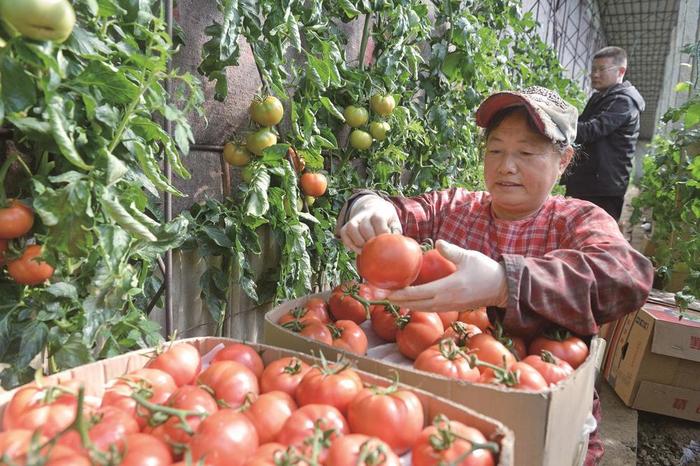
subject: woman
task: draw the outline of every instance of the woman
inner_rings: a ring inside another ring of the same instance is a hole
[[[600,324],[615,320],[640,308],[645,301],[652,284],[653,269],[649,260],[631,247],[621,234],[615,220],[602,209],[587,201],[551,196],[551,190],[575,155],[571,145],[576,135],[577,111],[554,92],[534,86],[519,92],[501,92],[488,97],[477,110],[476,123],[485,130],[484,178],[488,192],[473,192],[460,188],[428,193],[412,198],[389,197],[368,191],[360,191],[350,198],[339,216],[337,231],[347,247],[359,252],[366,241],[381,233],[400,232],[419,241],[429,238],[436,240],[439,252],[458,267],[454,274],[430,283],[395,291],[387,299],[401,306],[420,311],[461,310],[490,305],[501,313],[505,330],[515,335],[532,336],[555,324],[581,335],[595,335]],[[592,437],[586,464],[594,464],[602,454],[602,446]],[[596,399],[593,412],[600,410]]]

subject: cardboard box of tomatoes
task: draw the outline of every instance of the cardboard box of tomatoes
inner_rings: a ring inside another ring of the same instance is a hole
[[[56,437],[66,426],[54,425],[60,417],[43,415],[73,410],[79,405],[91,410],[84,424],[94,455],[115,454],[126,464],[191,464],[178,457],[178,446],[185,442],[195,461],[204,458],[207,465],[293,464],[357,464],[356,455],[382,455],[384,465],[438,464],[432,441],[437,441],[446,456],[442,460],[460,464],[469,454],[470,442],[482,442],[487,449],[476,450],[477,457],[469,456],[470,464],[513,466],[513,432],[501,423],[464,406],[429,393],[352,367],[346,360],[333,361],[272,346],[213,337],[201,337],[177,341],[156,356],[153,349],[133,352],[42,378],[40,389],[31,384],[0,394],[0,458],[27,460],[19,454],[29,446],[32,431],[40,434],[41,455],[48,455],[49,464],[89,465],[81,439],[73,430]],[[401,404],[405,418],[391,420],[391,403]],[[85,397],[75,396],[77,385],[83,385]],[[57,446],[44,446],[52,438],[58,438]],[[363,432],[383,439],[367,440]],[[188,423],[191,433],[184,432],[182,423]],[[391,428],[391,422],[401,422],[401,428]],[[387,413],[379,413],[383,406],[389,406]],[[489,453],[488,448],[499,451],[495,454]]]
[[[563,380],[536,391],[530,391],[476,381],[468,382],[414,368],[413,360],[429,359],[427,355],[404,357],[419,336],[415,334],[405,337],[401,354],[395,343],[388,343],[377,334],[385,332],[379,327],[373,327],[368,320],[360,324],[365,336],[357,336],[356,326],[338,320],[333,326],[333,340],[324,340],[323,329],[311,322],[313,313],[320,312],[323,307],[320,303],[335,299],[330,291],[286,302],[267,313],[265,318],[264,341],[268,344],[292,349],[309,354],[323,353],[330,358],[336,358],[342,354],[354,361],[359,369],[386,377],[397,373],[401,382],[474,409],[498,420],[513,430],[515,434],[514,460],[516,465],[546,465],[557,466],[582,464],[587,450],[588,436],[595,426],[591,414],[594,383],[604,350],[605,342],[597,337],[585,342],[588,346],[588,355],[574,371],[570,368]],[[377,316],[372,310],[372,317],[376,319],[386,317],[380,312]],[[433,356],[441,350],[432,348]],[[468,351],[464,358],[469,359]]]

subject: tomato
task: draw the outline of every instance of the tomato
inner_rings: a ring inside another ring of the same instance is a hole
[[[20,2],[0,2],[0,16],[6,24],[10,25],[25,37],[40,41],[54,41],[58,43],[65,41],[71,34],[76,20],[75,11],[68,0],[24,0]]]
[[[373,299],[373,290],[365,284],[358,284],[354,281],[348,281],[334,288],[329,299],[329,311],[336,320],[351,320],[359,325],[366,320],[368,313],[363,304],[345,293],[353,288],[357,288],[356,294],[362,298],[369,300]]]
[[[16,283],[24,285],[38,285],[49,279],[53,274],[54,268],[45,262],[34,258],[41,255],[42,251],[41,246],[36,244],[27,246],[20,258],[8,262],[7,267],[8,272]]]
[[[105,452],[109,451],[112,445],[121,448],[127,435],[139,432],[140,428],[135,419],[128,413],[122,410],[112,406],[107,406],[96,411],[90,418],[88,432],[88,436],[96,449]],[[84,449],[78,432],[73,430],[66,433],[61,437],[58,443],[67,447],[76,452],[87,455],[87,451]]]
[[[201,369],[201,358],[199,352],[195,347],[188,343],[174,344],[158,355],[148,363],[146,367],[154,369],[158,369],[170,374],[178,387],[193,383]]]
[[[452,340],[460,347],[467,345],[470,338],[475,335],[482,333],[480,328],[472,324],[468,324],[464,322],[457,320],[446,326],[446,330],[436,343],[443,339],[448,338]]]
[[[43,466],[91,466],[92,463],[86,454],[79,453],[70,448],[60,445],[56,445],[48,451],[48,456]]]
[[[370,148],[372,144],[372,136],[368,133],[362,130],[356,129],[351,132],[349,139],[351,146],[356,149],[361,150],[366,150]]]
[[[372,111],[376,113],[381,116],[385,117],[390,115],[393,111],[396,105],[395,98],[390,94],[384,95],[376,94],[371,97],[370,102],[371,107]]]
[[[282,120],[284,112],[283,106],[279,99],[271,95],[261,99],[254,99],[250,107],[250,112],[252,120],[262,126],[266,126],[267,127],[277,125]]]
[[[283,391],[293,397],[295,397],[297,387],[305,375],[312,368],[307,363],[295,357],[285,357],[271,362],[264,370],[260,380],[260,388],[262,393],[277,390]]]
[[[527,354],[527,347],[523,338],[507,335],[500,322],[496,322],[485,332],[492,335],[507,348],[511,351],[518,360],[522,360]]]
[[[251,159],[251,155],[245,146],[240,145],[228,142],[224,145],[223,152],[223,156],[226,162],[231,165],[239,167],[247,165]]]
[[[314,320],[310,320],[309,322],[303,323],[299,334],[308,338],[324,343],[328,345],[332,345],[333,339],[330,330],[326,326],[326,325]]]
[[[348,406],[353,399],[363,388],[362,380],[354,370],[343,365],[335,365],[328,367],[312,367],[303,378],[296,391],[296,400],[300,407],[311,404],[326,404],[336,408],[345,416]]]
[[[17,459],[26,454],[29,450],[34,432],[24,429],[10,429],[0,433],[0,458]]]
[[[448,329],[453,322],[457,321],[459,313],[458,311],[447,311],[445,312],[437,312],[438,316],[443,324],[444,329]]]
[[[374,121],[370,123],[370,133],[373,138],[379,141],[386,139],[386,135],[391,129],[390,125],[386,122]]]
[[[281,391],[270,391],[259,396],[244,412],[255,428],[259,438],[259,443],[265,443],[272,442],[277,436],[286,421],[297,408],[297,404],[289,394]]]
[[[364,108],[352,105],[348,105],[344,110],[343,114],[348,125],[353,128],[357,128],[367,123],[369,116],[368,111]]]
[[[434,343],[444,332],[444,328],[440,319],[436,313],[411,311],[400,325],[396,335],[396,342],[400,353],[410,359],[415,360],[419,354]]]
[[[357,258],[358,273],[370,284],[379,288],[390,290],[405,288],[414,282],[420,270],[422,262],[422,251],[420,246],[414,239],[398,234],[385,233],[374,237],[366,242]]]
[[[327,180],[325,175],[321,173],[317,173],[305,172],[300,178],[300,183],[303,193],[308,196],[319,197],[326,193],[327,186]]]
[[[241,171],[241,176],[242,180],[246,183],[251,183],[252,180],[255,173],[252,165],[246,165]]]
[[[490,334],[482,333],[475,335],[469,339],[468,347],[476,356],[478,360],[486,362],[496,366],[510,368],[512,364],[516,362],[514,355],[501,343]],[[492,375],[492,370],[481,365],[479,369],[482,374],[486,376]]]
[[[293,413],[285,423],[277,438],[277,442],[287,446],[295,446],[302,449],[302,453],[306,453],[304,442],[316,432],[323,440],[321,446],[323,450],[319,456],[320,464],[324,464],[327,453],[327,449],[332,441],[337,437],[349,434],[348,424],[344,416],[333,406],[322,404],[310,404],[301,407]],[[330,431],[330,435],[325,435],[326,431]]]
[[[0,239],[12,239],[20,237],[24,235],[30,231],[34,222],[34,214],[32,210],[23,203],[17,200],[11,200],[8,207],[0,208]]]
[[[279,463],[276,462],[286,455],[286,447],[280,443],[276,442],[267,442],[269,443],[261,444],[260,446],[252,457],[251,456],[245,466],[276,466],[279,464],[291,464],[283,460]],[[298,464],[301,466],[302,463]]]
[[[50,404],[64,404],[76,408],[77,406],[77,394],[80,384],[74,381],[69,381],[56,386],[40,387],[34,383],[29,384],[18,389],[10,400],[5,406],[3,414],[3,430],[17,429],[19,418],[26,413],[34,409]],[[93,406],[87,405],[91,410]]]
[[[249,369],[255,374],[256,378],[260,377],[264,368],[264,364],[262,359],[256,350],[250,346],[242,343],[231,343],[217,353],[213,359],[213,362],[226,361],[234,361],[243,365]]]
[[[588,355],[588,348],[583,340],[575,336],[569,336],[559,341],[542,336],[537,338],[532,341],[529,347],[529,354],[533,354],[537,355],[541,354],[542,350],[546,350],[561,359],[569,363],[575,369],[584,362]]]
[[[417,369],[442,375],[449,378],[471,382],[477,382],[480,378],[480,374],[479,370],[476,366],[472,367],[464,354],[459,349],[454,341],[450,339],[445,339],[439,343],[428,348],[419,354],[414,363],[414,368]]]
[[[482,332],[486,331],[491,325],[486,308],[482,307],[473,310],[469,310],[460,312],[459,315],[458,320],[466,323],[474,325],[481,329]]]
[[[192,385],[186,385],[177,389],[170,397],[165,404],[168,407],[210,415],[218,411],[218,406],[214,398],[206,391],[203,388]],[[169,443],[173,443],[186,445],[191,441],[191,434],[183,428],[181,420],[175,416],[171,416],[162,426],[162,438]],[[186,417],[186,422],[192,432],[196,432],[204,417],[194,415]]]
[[[548,384],[541,374],[534,368],[521,360],[512,364],[503,376],[497,373],[495,375],[487,376],[484,373],[483,381],[487,383],[492,383],[506,386],[510,388],[519,389],[530,391],[541,391],[548,388]]]
[[[5,264],[4,257],[6,250],[7,252],[8,245],[8,241],[4,239],[0,239],[0,267],[1,267]]]
[[[423,258],[419,273],[412,285],[418,285],[434,281],[445,277],[455,272],[456,270],[456,265],[442,256],[437,249],[431,249],[423,253]]]
[[[124,452],[120,466],[142,466],[146,465],[151,466],[171,465],[173,461],[172,456],[168,447],[164,442],[150,435],[142,433],[135,433],[127,436],[125,440]]]
[[[496,461],[492,452],[486,449],[477,449],[469,454],[472,449],[472,443],[485,444],[487,440],[480,431],[472,427],[467,426],[457,421],[448,421],[446,419],[424,429],[412,449],[411,455],[412,466],[436,466],[440,464],[452,464],[458,466],[495,466]]]
[[[402,454],[410,449],[411,445],[415,442],[424,425],[424,413],[421,401],[413,392],[401,389],[394,385],[384,389],[371,387],[363,389],[352,401],[348,407],[348,421],[352,432],[376,437],[386,442],[395,453]]]
[[[328,303],[321,298],[309,298],[302,308],[312,312],[317,315],[322,322],[327,322],[330,320],[328,314]]]
[[[396,315],[391,310],[384,306],[376,305],[371,307],[370,311],[371,315],[371,326],[373,330],[379,337],[385,341],[390,342],[396,341],[396,334],[398,330],[398,326],[396,320]],[[397,312],[399,316],[406,316],[410,311],[406,308],[399,308]]]
[[[573,369],[569,363],[553,355],[545,349],[540,356],[534,355],[530,355],[524,358],[523,362],[528,364],[538,371],[549,385],[553,385],[566,378],[573,373]]]
[[[349,320],[340,320],[332,324],[327,324],[333,339],[332,346],[343,350],[362,355],[366,354],[368,345],[367,337],[363,330],[354,322]]]
[[[264,128],[248,135],[246,141],[246,146],[249,151],[260,157],[265,149],[274,145],[277,144],[277,135],[268,128]]]
[[[333,441],[328,451],[328,456],[326,462],[326,466],[400,466],[401,463],[398,456],[394,453],[386,443],[378,439],[361,434],[351,434],[337,438]]]
[[[254,397],[259,394],[259,389],[258,380],[254,373],[247,367],[240,363],[233,361],[219,361],[212,364],[205,370],[200,375],[197,380],[197,384],[209,387],[214,393],[214,397],[219,403],[224,402],[227,407],[234,408],[240,407],[245,401],[247,396],[250,394]]]
[[[200,425],[197,432],[193,437],[190,443],[192,458],[195,462],[204,459],[213,466],[242,466],[257,450],[259,443],[259,438],[254,426],[248,418],[243,414],[231,409],[223,409],[207,417]]]

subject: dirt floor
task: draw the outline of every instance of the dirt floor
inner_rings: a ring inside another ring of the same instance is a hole
[[[653,466],[657,465],[670,466],[680,465],[685,466],[693,465],[700,466],[700,423],[688,421],[650,413],[638,411],[637,459],[637,465]]]

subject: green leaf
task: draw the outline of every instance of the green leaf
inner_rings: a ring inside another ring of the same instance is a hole
[[[73,368],[87,363],[92,361],[91,353],[89,349],[82,340],[80,336],[76,334],[72,334],[64,344],[63,342],[53,356],[54,357],[54,361],[60,368]]]
[[[686,81],[682,82],[678,82],[674,88],[675,93],[687,92],[691,89],[692,85],[692,82]]]
[[[233,246],[233,244],[230,239],[226,236],[225,232],[218,228],[212,226],[206,225],[202,229],[210,239],[211,238],[218,246],[225,248],[229,248]]]
[[[697,125],[700,121],[700,102],[696,102],[688,107],[684,120],[684,124],[686,128],[691,128]]]
[[[32,321],[26,326],[21,335],[20,345],[16,363],[16,365],[21,367],[29,365],[36,355],[43,351],[47,340],[48,332],[48,328],[44,322]]]
[[[110,48],[100,39],[93,33],[84,29],[77,24],[73,29],[72,33],[69,37],[65,44],[66,47],[77,55],[91,55],[95,56],[101,54],[110,54]]]
[[[62,155],[73,165],[84,170],[90,170],[92,167],[85,162],[79,154],[76,149],[73,141],[68,134],[66,130],[67,122],[64,111],[62,97],[55,94],[47,97],[47,110],[49,117],[49,122],[55,142],[56,142]]]
[[[45,288],[48,293],[57,298],[66,298],[74,301],[78,301],[78,291],[75,285],[69,283],[61,282],[56,283],[52,283],[49,287]]]
[[[145,226],[134,218],[132,214],[125,208],[122,205],[117,198],[105,193],[101,199],[102,206],[106,214],[116,223],[129,233],[133,234],[136,238],[147,241],[156,241],[157,237]]]
[[[21,64],[14,60],[7,54],[3,54],[0,63],[0,75],[1,93],[4,104],[5,111],[9,113],[16,112],[21,112],[36,104],[37,99],[37,87],[33,78],[23,68]]]
[[[140,91],[138,86],[129,81],[124,74],[124,72],[101,61],[92,61],[88,66],[76,79],[77,83],[89,86],[93,86],[101,91],[105,100],[109,102],[124,104],[129,103],[138,97]]]
[[[320,98],[321,103],[326,110],[333,116],[339,120],[345,123],[345,117],[331,101],[328,97],[324,96]]]
[[[267,193],[270,183],[270,174],[262,167],[254,172],[250,184],[250,188],[246,194],[244,202],[246,214],[259,217],[264,215],[269,210],[269,203]]]

